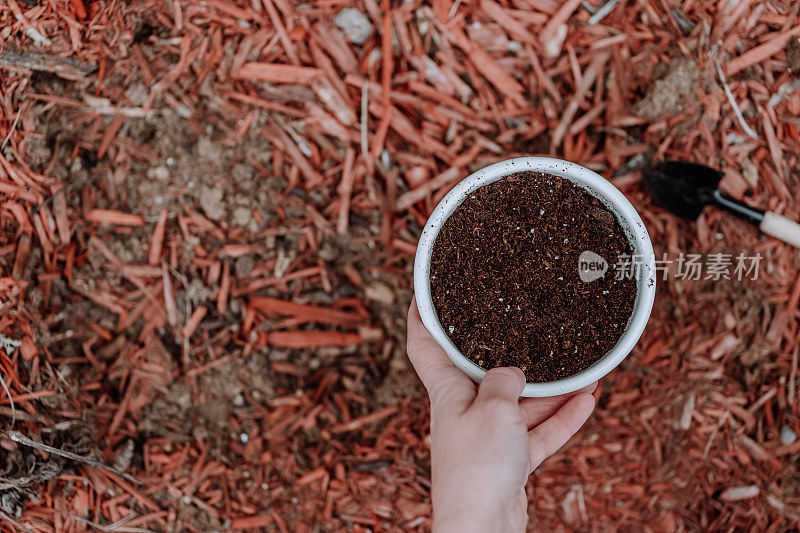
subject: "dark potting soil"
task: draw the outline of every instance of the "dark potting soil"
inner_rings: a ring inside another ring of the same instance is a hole
[[[620,254],[634,254],[622,228],[612,212],[585,190],[564,179],[540,173],[520,172],[503,178],[472,193],[445,222],[434,244],[431,271],[431,285],[433,301],[443,328],[463,354],[484,369],[502,366],[517,366],[523,370],[529,382],[547,382],[571,376],[589,367],[609,351],[619,340],[631,315],[636,295],[636,280],[631,276],[617,279],[615,265]],[[578,259],[587,249],[607,260],[609,270],[598,280],[585,282],[579,277]]]

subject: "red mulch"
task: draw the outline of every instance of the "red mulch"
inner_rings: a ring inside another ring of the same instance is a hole
[[[430,527],[427,400],[405,360],[403,339],[416,237],[433,206],[454,184],[478,167],[516,155],[551,154],[591,167],[613,181],[641,211],[659,253],[760,252],[764,258],[758,281],[662,281],[650,325],[635,351],[598,389],[599,408],[579,437],[538,471],[529,485],[531,529],[786,530],[800,521],[798,358],[800,342],[800,261],[797,250],[765,237],[727,214],[708,210],[695,225],[682,222],[652,205],[642,190],[637,168],[651,158],[687,158],[726,169],[723,187],[735,197],[799,218],[800,4],[789,0],[621,0],[592,15],[599,1],[495,0],[448,2],[229,0],[184,1],[0,0],[0,302],[1,378],[0,531],[199,531],[256,528],[272,531],[403,531]],[[103,463],[140,481],[19,443],[16,435]]]

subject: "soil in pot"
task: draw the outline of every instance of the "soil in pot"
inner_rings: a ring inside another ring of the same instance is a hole
[[[433,302],[442,326],[462,353],[484,369],[505,366],[517,366],[523,370],[529,382],[549,382],[577,374],[604,356],[619,340],[630,318],[636,295],[636,281],[633,276],[618,276],[614,266],[622,256],[633,256],[632,247],[615,215],[586,190],[565,179],[541,173],[521,172],[504,177],[471,193],[443,225],[434,244],[431,269],[431,286]],[[582,281],[577,263],[585,250],[604,258],[609,267],[605,274],[592,281]]]

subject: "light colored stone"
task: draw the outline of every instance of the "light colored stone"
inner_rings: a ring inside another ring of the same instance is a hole
[[[780,437],[781,443],[785,445],[789,445],[794,443],[797,438],[796,434],[789,426],[785,425],[781,428]]]
[[[367,299],[386,304],[392,303],[395,299],[395,295],[391,288],[385,284],[377,281],[374,281],[365,287],[365,294]]]
[[[373,26],[367,17],[360,10],[350,7],[346,7],[337,13],[334,17],[334,22],[345,35],[348,40],[356,44],[361,44],[373,33]]]
[[[232,221],[235,226],[245,226],[250,220],[251,216],[251,212],[248,208],[244,207],[238,207],[234,209],[232,217]]]
[[[223,197],[223,191],[221,187],[217,186],[211,187],[205,186],[200,190],[199,199],[200,205],[206,216],[213,220],[220,220],[224,218],[226,212],[225,207],[222,201]]]
[[[161,181],[166,181],[170,178],[170,173],[168,169],[164,166],[160,165],[161,166],[153,167],[147,170],[147,176],[152,179],[155,179]]]

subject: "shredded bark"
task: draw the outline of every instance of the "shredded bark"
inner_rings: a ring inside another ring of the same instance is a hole
[[[19,530],[218,531],[249,527],[277,531],[429,531],[431,523],[427,399],[405,356],[405,316],[411,297],[413,259],[420,230],[437,202],[466,175],[493,162],[521,155],[551,155],[581,164],[612,180],[639,210],[659,254],[760,252],[764,259],[756,282],[662,280],[649,327],[628,360],[599,385],[597,410],[576,441],[541,467],[527,491],[535,528],[581,530],[608,523],[639,531],[658,523],[664,530],[779,530],[793,528],[800,508],[798,386],[800,259],[795,251],[711,209],[689,224],[653,206],[633,170],[650,159],[689,159],[726,170],[721,187],[735,197],[799,219],[800,91],[793,65],[799,28],[796,2],[531,1],[425,2],[234,0],[117,2],[2,0],[0,16],[0,371],[0,427],[118,469],[143,483],[0,438],[0,520]],[[655,97],[676,65],[683,65],[682,101]],[[667,103],[668,118],[635,106],[642,101]]]

